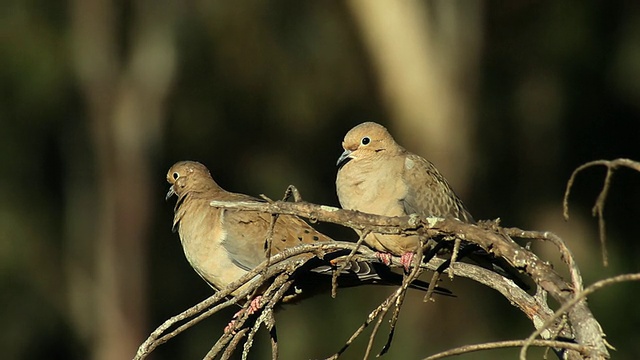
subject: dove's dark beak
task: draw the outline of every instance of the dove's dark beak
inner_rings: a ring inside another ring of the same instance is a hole
[[[165,201],[166,201],[172,196],[175,194],[174,188],[173,184],[169,189],[169,190],[166,195],[165,197]]]
[[[337,165],[339,169],[342,167],[352,159],[351,155],[352,151],[349,150],[345,150],[340,156],[337,161],[336,165]]]

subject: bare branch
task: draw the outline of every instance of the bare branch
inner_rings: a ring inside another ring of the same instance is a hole
[[[534,254],[518,245],[505,233],[458,221],[454,219],[423,218],[414,215],[406,217],[386,217],[306,203],[290,203],[276,202],[267,204],[246,202],[236,203],[215,202],[211,206],[295,215],[340,224],[361,230],[368,229],[377,232],[391,234],[403,233],[423,235],[427,238],[433,238],[438,235],[454,239],[458,237],[479,245],[489,252],[504,259],[513,266],[526,272],[537,285],[541,287],[560,303],[563,304],[573,299],[575,283],[581,284],[579,276],[574,271],[574,284],[569,284],[545,261],[541,260]],[[580,343],[592,344],[598,348],[599,353],[608,354],[603,338],[602,330],[583,300],[570,309],[568,316],[570,324],[580,324],[581,326],[573,328],[576,341]],[[568,358],[581,358],[578,353],[569,353]],[[568,254],[567,259],[573,258]]]
[[[384,355],[389,349],[391,345],[395,331],[395,327],[398,319],[400,310],[406,294],[408,288],[411,283],[419,276],[422,271],[422,268],[418,266],[415,266],[409,275],[404,277],[401,289],[401,291],[398,296],[395,303],[395,308],[390,321],[390,328],[388,337],[387,341],[380,352],[377,357]],[[422,263],[424,258],[424,241],[415,254],[415,258],[420,260],[420,263]]]
[[[253,344],[253,339],[262,324],[266,324],[267,321],[274,318],[274,314],[273,313],[276,306],[285,295],[285,294],[293,283],[293,280],[290,280],[288,274],[281,274],[265,293],[264,297],[270,299],[263,310],[255,324],[252,328],[249,334],[243,350],[242,359],[246,360],[251,347]],[[273,355],[277,356],[277,342],[276,345],[275,352]]]
[[[242,339],[246,339],[242,357],[247,357],[257,331],[264,325],[272,334],[272,358],[277,358],[274,310],[279,303],[295,297],[286,294],[294,280],[292,275],[312,255],[322,258],[329,252],[346,250],[350,253],[340,259],[376,261],[375,252],[368,248],[360,246],[366,233],[375,232],[390,234],[417,234],[426,239],[443,239],[437,241],[452,241],[454,250],[463,240],[474,243],[529,275],[538,287],[534,296],[521,289],[512,281],[492,271],[466,263],[454,261],[457,255],[454,251],[450,267],[445,270],[451,276],[455,275],[470,278],[498,291],[531,320],[536,330],[529,339],[529,345],[553,346],[559,357],[565,359],[608,358],[607,345],[602,330],[588,308],[584,298],[593,286],[582,292],[582,279],[573,255],[560,237],[548,232],[535,232],[512,228],[500,228],[495,221],[476,225],[463,223],[454,219],[425,218],[414,215],[403,217],[385,217],[302,202],[269,201],[265,202],[226,202],[212,201],[211,206],[272,213],[274,222],[280,214],[301,216],[316,221],[332,222],[358,230],[362,235],[358,243],[336,242],[300,245],[270,257],[258,267],[203,302],[168,320],[155,330],[140,347],[135,359],[143,359],[158,346],[220,309],[239,303],[244,303],[243,309],[233,323],[234,332],[223,333],[205,358],[213,358],[222,352],[222,358],[229,358]],[[371,322],[375,322],[364,357],[368,357],[383,320],[391,307],[395,306],[391,317],[388,338],[379,355],[386,353],[390,347],[405,294],[410,284],[424,269],[437,270],[445,260],[435,257],[427,263],[419,263],[404,279],[402,285],[381,304],[371,312],[365,321],[352,335],[341,349],[329,359],[337,359],[364,330]],[[512,240],[511,236],[519,238],[549,241],[557,247],[571,274],[571,282],[567,283],[549,264]],[[247,310],[249,301],[258,288],[267,290],[261,292],[261,311],[255,318]],[[549,340],[559,337],[575,340],[575,345],[554,341],[536,342],[537,335]],[[555,312],[547,304],[547,294],[560,303],[560,309]],[[332,293],[335,297],[337,276],[343,269],[341,265],[332,275]],[[435,274],[425,300],[436,286],[439,274]],[[400,266],[400,258],[392,257],[391,266]],[[424,247],[420,247],[417,259],[423,259]],[[171,327],[185,321],[173,331],[165,334]],[[240,293],[227,300],[223,300],[234,292]]]
[[[533,239],[549,241],[557,247],[560,252],[561,258],[567,265],[569,269],[572,281],[573,288],[578,292],[583,290],[583,282],[580,271],[575,261],[575,259],[571,251],[560,237],[550,232],[527,231],[516,228],[502,228],[505,233],[509,236],[525,239]]]
[[[569,220],[569,210],[568,199],[576,177],[579,172],[590,167],[601,165],[606,167],[607,171],[602,189],[599,194],[592,210],[592,215],[598,217],[599,231],[599,236],[601,244],[602,257],[604,266],[608,266],[608,256],[606,246],[606,224],[604,218],[604,208],[610,187],[613,174],[618,167],[627,167],[640,172],[640,163],[629,159],[621,158],[613,160],[598,160],[586,163],[575,169],[567,183],[563,203],[563,213],[565,220]]]
[[[314,252],[323,247],[322,244],[312,245],[305,245],[301,249],[292,248],[275,255],[258,266],[237,280],[217,292],[212,296],[198,304],[188,309],[182,313],[169,319],[156,329],[139,348],[134,360],[144,359],[158,346],[192,326],[203,319],[224,308],[234,304],[248,296],[263,283],[255,279],[253,283],[238,295],[206,311],[205,310],[231,294],[243,285],[262,273],[261,278],[265,280],[273,276],[286,270],[290,265],[289,263],[282,263],[287,259],[305,252]],[[169,334],[159,337],[172,326],[198,314],[196,318],[181,326]],[[329,246],[328,250],[337,250],[336,246]],[[264,272],[269,265],[270,267],[267,272]]]
[[[359,250],[364,241],[364,240],[369,233],[369,231],[363,231],[360,236],[359,239],[356,243],[354,248],[347,257],[343,263],[334,273],[332,277],[332,290],[331,295],[334,299],[337,295],[337,280],[340,274],[346,267],[353,258],[358,250]]]
[[[343,347],[337,352],[331,356],[325,360],[334,360],[338,358],[368,326],[373,320],[375,320],[382,311],[390,306],[394,299],[396,294],[401,289],[398,289],[393,293],[367,316],[367,318],[363,324],[357,329],[347,341]]]
[[[497,349],[501,348],[520,347],[525,344],[525,340],[513,340],[507,341],[492,342],[473,345],[467,345],[452,349],[436,354],[435,354],[423,359],[424,360],[435,360],[473,352],[485,350]],[[531,346],[548,347],[570,349],[581,353],[585,350],[585,346],[568,342],[547,340],[534,340],[531,342]]]
[[[552,318],[548,319],[542,327],[531,334],[527,339],[521,350],[520,355],[520,360],[526,360],[526,352],[530,344],[541,332],[545,328],[551,325],[553,320],[558,318],[567,312],[571,307],[575,306],[581,302],[590,294],[600,289],[613,284],[630,281],[640,281],[640,273],[634,274],[625,274],[601,280],[588,287],[583,291],[575,295],[575,297],[561,306],[554,314]],[[608,357],[608,352],[602,353],[596,348],[594,348],[586,354],[588,358],[603,358]]]

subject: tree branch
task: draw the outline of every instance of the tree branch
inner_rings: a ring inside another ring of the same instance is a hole
[[[336,294],[337,277],[344,268],[344,261],[378,261],[374,251],[361,245],[365,236],[370,232],[418,235],[422,238],[454,242],[454,253],[448,261],[451,265],[443,271],[479,282],[498,291],[531,320],[536,330],[526,339],[464,346],[433,355],[427,360],[433,360],[469,352],[502,347],[521,347],[520,359],[524,360],[529,346],[551,346],[560,359],[609,359],[609,346],[602,329],[587,306],[585,297],[601,288],[619,282],[640,280],[640,273],[623,275],[599,281],[583,290],[583,281],[573,254],[561,238],[552,233],[499,227],[497,220],[468,224],[457,220],[413,215],[402,217],[386,217],[302,202],[270,201],[266,202],[233,202],[211,201],[211,206],[220,208],[271,213],[274,220],[282,214],[308,218],[312,222],[321,221],[334,223],[359,230],[362,235],[357,243],[336,241],[328,243],[306,244],[287,249],[269,258],[247,274],[197,305],[170,319],[157,328],[139,348],[134,360],[144,359],[158,346],[221,309],[236,304],[243,304],[243,310],[233,323],[232,330],[222,334],[205,358],[212,359],[222,352],[222,360],[232,355],[242,339],[246,337],[242,358],[247,358],[257,331],[264,325],[272,334],[272,359],[278,358],[274,311],[277,305],[297,296],[286,294],[289,287],[295,283],[295,275],[312,255],[321,258],[334,251],[350,251],[345,255],[331,260],[336,265],[331,278],[332,297]],[[327,359],[337,359],[364,330],[371,322],[376,321],[364,357],[368,357],[383,320],[394,303],[395,308],[391,318],[388,339],[378,356],[383,355],[391,345],[398,315],[409,284],[424,270],[439,270],[445,260],[435,257],[424,262],[424,245],[418,249],[417,258],[422,259],[404,279],[402,285],[368,315],[364,323],[355,331],[342,348]],[[474,243],[528,275],[537,286],[534,296],[525,292],[512,281],[492,271],[470,264],[455,261],[455,249],[462,240]],[[604,260],[606,265],[605,237],[603,211],[613,172],[617,167],[624,166],[640,171],[640,163],[625,159],[617,159],[612,161],[599,160],[585,164],[575,170],[568,182],[563,203],[565,216],[568,220],[568,198],[577,174],[588,167],[602,164],[608,168],[605,182],[593,209],[594,216],[598,215]],[[548,263],[515,242],[511,237],[552,242],[556,246],[570,273],[571,283],[565,281]],[[247,310],[255,294],[261,294],[261,308],[255,317]],[[437,271],[424,299],[428,301],[439,276]],[[554,312],[548,304],[547,295],[551,295],[560,305]],[[295,187],[289,187],[286,198],[292,196],[299,200],[300,196]],[[392,257],[390,266],[401,267],[400,258]],[[269,245],[273,227],[273,221],[265,240]],[[242,291],[237,296],[226,298],[241,287]],[[173,332],[165,333],[172,327],[181,323]],[[546,340],[536,340],[539,335]],[[560,338],[568,341],[553,340]]]
[[[479,225],[463,223],[455,219],[423,218],[414,215],[403,217],[387,217],[301,202],[292,203],[279,201],[267,203],[249,202],[229,202],[211,201],[212,206],[232,209],[249,210],[300,216],[318,221],[332,222],[363,231],[371,231],[388,234],[419,234],[429,238],[440,236],[458,238],[477,244],[489,252],[504,259],[512,265],[528,274],[539,287],[550,294],[559,303],[564,304],[572,300],[575,294],[575,285],[581,286],[581,279],[578,272],[572,269],[573,283],[569,284],[547,263],[528,250],[520,246],[508,236],[506,231],[496,231],[495,224],[486,229]],[[589,352],[589,357],[609,357],[600,326],[591,313],[585,302],[581,300],[568,309],[568,319],[570,324],[581,324],[571,330],[564,329],[563,332],[574,335],[577,342],[595,350]],[[566,251],[563,258],[571,264],[575,264],[571,253]],[[579,353],[569,351],[567,358],[582,358]],[[558,239],[555,235],[551,236],[547,233],[545,239]],[[530,236],[535,233],[521,232],[522,236]],[[514,297],[503,293],[510,301]],[[556,246],[562,243],[555,240]],[[546,330],[537,327],[538,328],[541,332]]]
[[[441,239],[454,242],[462,240],[474,243],[529,275],[537,287],[535,294],[531,295],[521,289],[512,281],[492,271],[468,263],[454,262],[444,271],[472,279],[498,291],[530,319],[536,330],[529,339],[510,346],[538,346],[552,346],[560,359],[608,358],[607,345],[602,330],[586,305],[584,297],[592,287],[582,292],[582,279],[572,254],[561,239],[552,233],[526,231],[514,228],[500,228],[495,221],[476,224],[463,223],[454,219],[424,218],[415,215],[403,217],[385,217],[302,202],[226,202],[212,201],[211,206],[238,210],[267,212],[277,216],[281,214],[301,216],[312,220],[336,223],[366,232],[377,232],[389,234],[418,234],[427,239]],[[243,310],[233,324],[233,331],[222,334],[205,358],[213,358],[221,354],[223,359],[231,356],[242,339],[246,338],[243,353],[244,359],[248,354],[256,332],[264,325],[272,334],[272,358],[277,358],[274,310],[278,304],[292,297],[286,291],[295,281],[294,276],[309,257],[300,255],[309,254],[321,258],[334,251],[349,251],[349,255],[332,260],[338,264],[331,282],[334,292],[337,272],[342,271],[341,261],[348,259],[378,261],[374,251],[357,243],[336,241],[329,243],[307,244],[288,249],[271,257],[247,274],[199,304],[168,320],[155,330],[140,347],[135,359],[144,359],[158,346],[217,311],[234,304],[243,304]],[[373,342],[390,307],[396,305],[391,317],[388,339],[379,355],[384,354],[390,347],[402,301],[409,285],[424,270],[437,270],[446,260],[435,257],[415,268],[404,280],[402,285],[371,313],[340,350],[328,359],[337,359],[364,330],[371,322],[376,321],[375,329],[370,335],[365,358],[369,355]],[[528,250],[518,245],[511,237],[549,241],[556,245],[570,270],[572,282],[568,283],[544,261]],[[263,308],[254,316],[245,310],[258,289],[268,289],[261,292]],[[547,303],[547,293],[561,304],[555,313]],[[574,340],[576,344],[558,341],[530,341],[539,336],[546,340],[561,338]],[[237,296],[225,299],[242,286],[243,291]],[[401,266],[399,258],[393,257],[391,266]],[[476,351],[477,347],[466,347],[467,351]],[[423,258],[421,247],[416,258]],[[177,328],[166,334],[169,329],[181,323]]]
[[[521,347],[525,345],[526,341],[522,340],[513,340],[509,341],[504,341],[485,343],[473,345],[467,345],[452,349],[436,354],[435,354],[423,359],[424,360],[435,360],[473,352],[485,350],[514,347]],[[581,353],[584,349],[583,345],[576,344],[563,341],[539,340],[533,340],[530,345],[534,346],[545,347],[561,348],[573,350]]]
[[[621,158],[613,160],[598,160],[586,163],[580,166],[574,170],[567,184],[563,201],[563,213],[565,220],[569,220],[569,208],[568,201],[570,193],[578,173],[590,167],[601,165],[606,167],[607,171],[602,189],[598,196],[595,204],[592,209],[592,215],[598,217],[599,231],[599,236],[601,244],[602,257],[604,266],[608,266],[608,256],[606,246],[606,224],[604,218],[604,208],[609,189],[610,189],[611,181],[614,171],[619,167],[627,167],[640,172],[640,163],[629,159]]]

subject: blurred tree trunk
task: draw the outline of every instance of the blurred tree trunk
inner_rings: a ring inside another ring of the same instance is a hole
[[[76,326],[89,343],[95,359],[130,359],[146,334],[147,300],[146,293],[147,245],[151,208],[151,172],[154,153],[158,148],[164,115],[162,105],[171,84],[175,68],[174,29],[175,11],[168,2],[138,1],[131,4],[131,24],[127,24],[123,12],[115,7],[116,3],[106,0],[77,0],[72,2],[72,13],[75,67],[86,102],[86,110],[93,147],[94,165],[70,161],[88,171],[95,169],[97,196],[89,209],[76,208],[75,212],[86,217],[95,210],[95,227],[71,232],[75,238],[69,246],[70,250],[82,242],[95,242],[93,255],[77,251],[75,255],[92,258],[94,275],[90,276],[90,284],[74,281],[82,276],[70,271],[69,285],[72,296],[71,307]],[[120,60],[123,46],[119,41],[124,24],[129,29],[125,61]],[[96,302],[92,305],[78,304],[82,292],[96,292],[82,299],[92,298]]]
[[[459,1],[443,0],[430,2],[414,1],[384,1],[350,0],[349,5],[366,47],[371,55],[386,106],[397,137],[404,140],[403,145],[434,162],[461,193],[469,186],[469,165],[474,161],[472,137],[474,124],[475,93],[478,76],[479,57],[482,39],[482,3],[478,1]]]

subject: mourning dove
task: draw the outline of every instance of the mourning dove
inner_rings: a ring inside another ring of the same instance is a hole
[[[343,208],[379,215],[392,216],[404,216],[412,214],[445,218],[452,217],[467,223],[474,223],[474,219],[446,180],[431,162],[418,155],[412,153],[397,144],[385,127],[373,122],[366,122],[352,128],[346,135],[342,143],[344,150],[337,162],[339,169],[337,173],[336,186],[339,202]],[[374,233],[369,233],[364,239],[365,244],[382,253],[381,260],[388,261],[389,254],[400,256],[403,264],[407,270],[411,265],[414,254],[421,242],[418,235],[389,235]],[[471,246],[467,243],[468,249],[479,250],[479,247]],[[482,253],[488,257],[487,252]]]
[[[266,241],[273,215],[255,211],[226,210],[210,206],[211,200],[226,201],[263,201],[247,195],[228,192],[223,189],[214,181],[206,167],[198,162],[182,161],[173,165],[167,173],[167,180],[171,185],[167,198],[175,194],[178,198],[174,211],[173,229],[178,231],[185,255],[190,264],[199,275],[214,288],[218,290],[238,279],[267,259]],[[288,248],[298,245],[334,241],[323,234],[318,232],[300,218],[289,215],[279,215],[276,220],[273,229],[271,254],[274,255]],[[403,278],[381,264],[369,263],[360,263],[352,266],[338,277],[338,286],[354,286],[364,284],[400,284]],[[316,275],[324,275],[323,284],[313,284],[314,280],[302,279],[295,285],[317,287],[321,285],[326,289],[330,289],[331,272],[324,266],[313,270]],[[429,283],[414,281],[412,287],[426,290]],[[236,296],[249,284],[245,284],[230,295]],[[447,289],[437,288],[440,294],[451,294]]]

